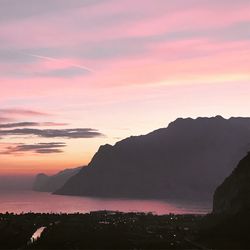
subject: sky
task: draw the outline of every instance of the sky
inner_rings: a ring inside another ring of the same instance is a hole
[[[168,123],[179,117],[190,117],[223,115],[226,119],[232,116],[249,116],[250,98],[250,0],[244,0],[100,0],[45,0],[41,1],[27,0],[0,0],[0,175],[47,173],[51,174],[65,168],[87,165],[101,144],[112,144],[131,135],[141,135],[161,127],[166,127]]]

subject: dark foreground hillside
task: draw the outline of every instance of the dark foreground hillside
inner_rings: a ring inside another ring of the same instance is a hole
[[[250,216],[243,216],[227,217],[211,215],[204,216],[198,215],[174,215],[172,214],[159,216],[151,214],[137,213],[127,213],[102,211],[85,214],[23,214],[19,215],[9,214],[0,214],[0,249],[250,249],[249,230]],[[40,238],[31,241],[32,234],[45,227],[41,234]]]
[[[207,216],[203,218],[202,223],[199,224],[199,232],[195,241],[199,244],[205,245],[207,249],[250,249],[249,224],[250,226],[250,212],[247,213],[241,213],[233,215],[216,214],[218,215],[212,214]]]
[[[197,225],[203,216],[187,215],[171,215],[157,216],[152,214],[136,213],[126,213],[101,211],[99,212],[93,212],[89,214],[73,214],[69,215],[63,214],[32,214],[14,215],[10,214],[0,215],[0,248],[3,249],[187,249],[194,248],[196,245],[192,242],[198,230]],[[29,241],[32,235],[39,227],[46,227],[38,240],[32,243]]]
[[[250,209],[250,153],[248,153],[247,156],[242,159],[232,173],[224,181],[216,190],[214,195],[213,210],[214,213],[220,214],[222,213],[231,215],[241,213],[249,213]]]
[[[203,223],[204,227],[200,227],[200,231],[199,236],[202,241],[211,248],[238,249],[250,249],[249,224],[250,226],[250,153],[248,153],[238,164],[232,172],[222,183],[216,190],[214,194],[213,210],[212,214],[204,218]]]

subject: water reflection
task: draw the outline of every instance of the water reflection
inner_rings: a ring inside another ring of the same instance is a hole
[[[192,213],[199,214],[211,212],[211,204],[202,202],[198,203],[170,201],[125,199],[107,199],[84,197],[60,196],[43,193],[28,191],[23,191],[21,192],[12,192],[0,193],[0,212],[4,213],[7,211],[16,213],[29,212],[31,211],[37,213],[77,213],[75,212],[86,213],[92,211],[105,210],[109,210],[127,212],[133,211],[136,212],[153,212],[157,214],[169,214],[167,213],[184,214]]]
[[[34,243],[38,238],[40,238],[42,233],[46,227],[42,227],[38,228],[32,236],[30,240],[30,244]]]

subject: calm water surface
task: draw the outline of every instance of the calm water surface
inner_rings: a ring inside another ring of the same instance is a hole
[[[128,212],[132,211],[149,212],[153,212],[157,214],[166,214],[170,213],[183,214],[191,213],[196,214],[204,214],[211,211],[211,204],[207,203],[173,202],[169,201],[147,200],[114,199],[107,199],[83,197],[63,196],[51,195],[53,194],[28,191],[13,191],[9,192],[0,192],[0,213],[10,212],[19,213],[32,211],[33,212],[50,213],[48,212],[57,213],[76,213],[74,212],[86,213],[91,211],[104,210],[110,210]]]

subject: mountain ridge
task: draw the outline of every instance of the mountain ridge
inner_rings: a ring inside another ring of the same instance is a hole
[[[74,168],[69,168],[62,170],[55,174],[50,176],[43,173],[40,173],[36,175],[33,185],[33,188],[31,188],[35,191],[42,192],[53,192],[64,185],[67,181],[70,178],[74,175],[78,173],[82,167],[78,167]]]
[[[236,117],[225,119],[221,116],[209,117],[200,117],[196,119],[188,118],[179,118],[172,122],[165,128],[161,128],[144,135],[128,137],[118,142],[112,146],[108,144],[101,146],[87,167],[83,169],[77,174],[69,179],[62,188],[56,191],[55,194],[109,197],[142,198],[177,198],[212,199],[212,195],[216,187],[221,183],[225,176],[229,174],[237,162],[250,147],[250,118]]]

